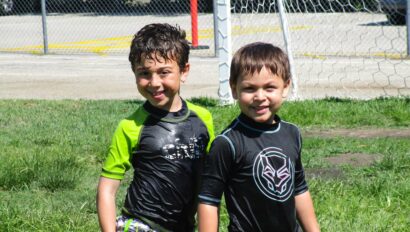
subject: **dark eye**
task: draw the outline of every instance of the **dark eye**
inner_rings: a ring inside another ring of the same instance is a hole
[[[250,86],[246,86],[241,89],[245,92],[253,92],[254,90],[254,88]]]
[[[143,76],[144,77],[149,75],[149,72],[147,71],[137,71],[137,76]]]
[[[271,92],[275,90],[277,88],[274,86],[267,86],[266,89],[266,91]]]
[[[164,77],[170,74],[170,71],[168,70],[164,70],[162,71],[158,74],[162,77]]]

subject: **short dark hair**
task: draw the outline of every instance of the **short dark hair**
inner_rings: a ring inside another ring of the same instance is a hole
[[[244,46],[237,51],[233,57],[231,64],[230,71],[230,85],[237,84],[238,78],[245,75],[251,75],[256,72],[260,72],[263,67],[264,67],[271,71],[271,73],[279,76],[286,82],[291,79],[290,67],[288,57],[280,48],[273,45],[273,44],[261,42],[255,42]]]
[[[163,24],[155,23],[153,24],[149,24],[145,26],[136,33],[133,38],[130,49],[129,60],[131,64],[132,70],[134,70],[135,65],[141,62],[142,56],[146,58],[158,58],[152,56],[159,55],[166,60],[175,60],[182,71],[188,62],[189,56],[189,50],[190,50],[185,31],[178,26],[172,26],[165,23]]]

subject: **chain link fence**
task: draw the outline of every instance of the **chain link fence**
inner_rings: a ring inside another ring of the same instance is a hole
[[[166,22],[173,25],[177,24],[187,31],[187,40],[191,41],[194,37],[192,33],[193,29],[190,7],[190,0],[45,0],[45,13],[46,17],[42,19],[41,0],[0,0],[2,8],[0,20],[0,31],[2,35],[2,41],[0,41],[0,51],[11,52],[36,53],[44,53],[44,47],[48,48],[48,53],[57,54],[73,54],[94,53],[103,55],[124,54],[129,52],[129,44],[133,34],[148,23],[161,23]],[[192,53],[199,56],[214,56],[213,15],[208,13],[212,11],[212,0],[197,0],[196,35],[198,39],[195,49]],[[43,43],[46,38],[47,44]]]
[[[286,49],[293,58],[294,79],[298,89],[294,95],[298,98],[310,98],[330,96],[337,97],[368,98],[384,96],[410,96],[410,70],[408,28],[406,24],[406,0],[227,0],[198,0],[197,32],[199,49],[192,50],[192,56],[219,56],[220,74],[220,84],[225,83],[225,92],[229,92],[227,82],[230,55],[243,45],[251,42],[260,41],[270,42]],[[143,26],[149,23],[162,22],[179,25],[188,32],[188,40],[192,41],[193,37],[192,17],[189,0],[45,0],[46,16],[45,20],[48,52],[54,54],[97,54],[102,55],[127,54],[132,35]],[[41,0],[0,0],[1,5],[0,28],[0,52],[37,53],[44,54],[44,31],[42,25]],[[289,38],[284,39],[283,19],[281,20],[279,12],[279,2],[283,2]],[[219,24],[225,20],[229,20],[229,33]],[[221,6],[229,6],[229,17],[223,14]],[[222,57],[218,51],[229,51],[227,56]],[[215,23],[213,11],[217,16]],[[214,29],[220,34],[215,36]],[[232,47],[226,49],[227,44]]]
[[[230,0],[230,23],[232,54],[240,47],[255,40],[269,42],[277,45],[288,51],[293,58],[293,73],[296,90],[293,97],[298,98],[345,97],[366,99],[376,97],[399,96],[410,96],[410,80],[409,37],[406,25],[406,0],[278,0]],[[229,93],[229,86],[225,85],[224,89],[220,91],[220,96],[226,98]],[[279,8],[281,1],[285,14],[281,20]],[[219,0],[221,12],[226,2]],[[222,75],[220,81],[221,86],[227,81]],[[224,65],[230,65],[228,60]],[[229,75],[226,71],[224,76]]]

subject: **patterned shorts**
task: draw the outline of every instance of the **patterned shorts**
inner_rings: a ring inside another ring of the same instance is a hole
[[[149,226],[143,222],[137,219],[128,217],[123,215],[119,216],[118,215],[116,222],[116,231],[119,232],[157,232],[154,230]]]

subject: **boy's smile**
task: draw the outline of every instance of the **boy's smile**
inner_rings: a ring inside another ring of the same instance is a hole
[[[152,55],[152,59],[144,56],[141,60],[141,63],[135,66],[134,74],[135,73],[138,90],[142,96],[146,98],[152,105],[163,110],[174,112],[179,110],[182,106],[181,98],[179,97],[180,83],[185,81],[189,71],[189,64],[185,64],[184,70],[180,70],[179,66],[175,60],[166,60],[162,57],[158,55]]]
[[[285,83],[282,78],[272,73],[267,69],[264,66],[259,73],[256,72],[251,75],[249,74],[239,78],[237,84],[231,85],[233,96],[237,101],[242,113],[257,122],[270,124],[274,123],[274,117],[283,102],[283,98],[286,98],[290,85],[290,81]]]

